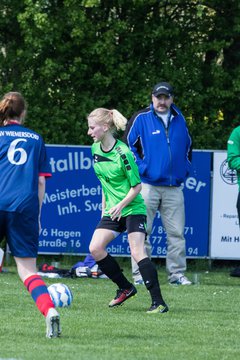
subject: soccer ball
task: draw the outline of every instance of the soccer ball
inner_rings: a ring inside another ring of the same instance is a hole
[[[68,286],[62,283],[57,283],[53,284],[48,287],[48,291],[53,302],[56,308],[57,307],[66,307],[71,305],[73,298],[72,292],[71,291]]]

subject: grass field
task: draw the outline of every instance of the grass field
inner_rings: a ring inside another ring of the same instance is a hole
[[[0,324],[0,359],[35,360],[59,359],[70,360],[99,360],[146,359],[153,360],[157,359],[170,360],[208,360],[239,359],[240,314],[239,307],[240,285],[240,278],[233,278],[229,276],[229,268],[210,270],[202,268],[200,272],[200,285],[186,286],[172,286],[168,284],[164,266],[159,271],[159,278],[162,285],[162,292],[170,308],[169,312],[165,314],[145,314],[146,309],[150,306],[150,298],[144,286],[138,286],[138,295],[117,309],[108,309],[108,302],[115,296],[115,286],[107,279],[88,279],[84,278],[68,279],[46,279],[47,285],[57,282],[64,282],[72,289],[74,300],[71,307],[60,309],[62,329],[62,337],[57,339],[45,339],[45,319],[38,311],[33,301],[18,278],[15,267],[11,266],[8,273],[0,273]],[[125,273],[130,277],[130,271],[129,262],[124,262]],[[193,274],[191,268],[187,274],[191,280]]]

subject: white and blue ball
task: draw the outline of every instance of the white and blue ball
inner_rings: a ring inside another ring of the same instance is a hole
[[[73,300],[73,296],[71,291],[68,286],[62,283],[57,283],[53,284],[48,287],[48,291],[53,302],[56,308],[57,307],[66,307],[70,306]]]

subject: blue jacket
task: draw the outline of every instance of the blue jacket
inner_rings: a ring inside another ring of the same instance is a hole
[[[129,146],[135,156],[135,160],[138,166],[141,179],[142,182],[157,186],[180,186],[188,175],[191,164],[192,144],[191,138],[189,134],[186,122],[180,110],[173,104],[171,106],[171,114],[168,127],[166,130],[162,120],[157,115],[154,110],[152,103],[150,106],[140,111],[129,120],[123,139]]]

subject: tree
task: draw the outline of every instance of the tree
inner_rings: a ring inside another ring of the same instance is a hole
[[[182,110],[188,122],[194,141],[194,148],[225,148],[228,135],[232,126],[239,122],[238,101],[240,84],[239,75],[239,53],[240,39],[239,35],[240,5],[238,0],[223,1],[217,0],[85,0],[3,0],[0,12],[0,66],[1,92],[20,90],[27,99],[29,104],[27,123],[43,134],[47,143],[72,144],[89,144],[91,140],[87,136],[87,114],[95,108],[101,106],[119,109],[128,119],[137,109],[149,105],[152,86],[160,80],[170,81],[175,87],[177,104]]]

